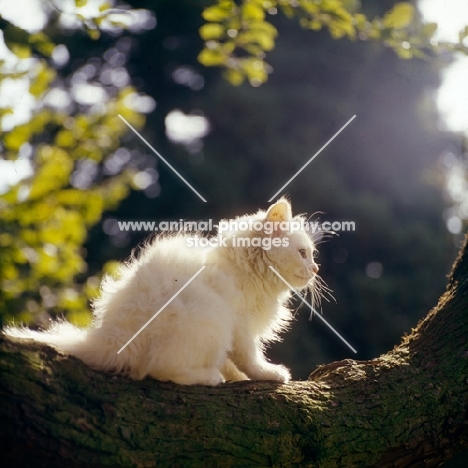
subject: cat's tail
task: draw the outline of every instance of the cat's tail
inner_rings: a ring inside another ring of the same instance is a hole
[[[147,373],[142,365],[138,365],[138,353],[131,349],[136,345],[130,346],[126,353],[116,353],[125,341],[123,337],[111,335],[103,332],[102,328],[91,326],[85,329],[79,328],[64,320],[54,323],[49,329],[42,331],[36,331],[26,328],[6,327],[2,332],[8,336],[23,339],[30,339],[51,346],[75,356],[94,369],[102,371],[126,373],[135,379],[143,379]]]
[[[77,327],[65,321],[57,321],[48,330],[40,331],[31,330],[25,327],[5,327],[3,331],[4,334],[10,337],[25,339],[31,339],[35,341],[49,345],[75,355],[77,350],[86,339],[86,330]]]

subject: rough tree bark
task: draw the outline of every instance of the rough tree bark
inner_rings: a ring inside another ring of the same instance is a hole
[[[342,361],[323,366],[314,371],[307,382],[293,382],[287,385],[250,381],[227,384],[214,388],[181,386],[149,380],[139,382],[92,371],[76,359],[56,352],[45,346],[2,338],[0,342],[0,429],[2,466],[48,467],[254,467],[259,466],[290,467],[425,467],[436,466],[468,446],[468,248],[466,241],[451,272],[447,289],[437,305],[395,349],[371,361]]]

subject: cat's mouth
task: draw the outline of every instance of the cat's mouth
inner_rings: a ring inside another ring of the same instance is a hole
[[[310,283],[314,278],[315,276],[315,274],[314,274],[310,276],[306,276],[295,274],[294,276],[306,285]]]
[[[301,279],[308,280],[308,281],[313,279],[316,276],[314,272],[313,274],[309,275],[303,275],[295,274],[296,277]]]

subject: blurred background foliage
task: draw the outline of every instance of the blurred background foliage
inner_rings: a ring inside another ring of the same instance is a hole
[[[389,1],[325,0],[214,1],[130,0],[117,6],[103,1],[38,2],[43,20],[41,27],[28,27],[15,20],[11,1],[0,0],[2,40],[0,67],[1,190],[0,201],[0,316],[3,323],[14,321],[40,326],[59,314],[82,326],[90,322],[89,301],[97,294],[102,271],[111,271],[115,261],[124,259],[149,233],[119,231],[117,220],[164,220],[224,218],[268,207],[267,200],[355,113],[358,118],[286,189],[296,212],[322,212],[320,220],[355,221],[356,232],[343,232],[320,245],[320,273],[334,292],[336,303],[323,303],[323,314],[358,350],[357,359],[372,358],[392,347],[433,306],[441,294],[460,239],[447,230],[446,219],[454,202],[446,188],[448,159],[464,155],[460,135],[440,131],[432,93],[440,83],[440,71],[456,51],[466,51],[464,44],[468,29],[461,31],[459,43],[434,42],[435,24],[423,22],[414,3]],[[292,367],[294,377],[304,379],[317,364],[354,356],[316,320],[308,321],[308,312],[301,309],[291,333],[271,350],[271,357]],[[209,200],[204,204],[121,122],[120,113]]]
[[[103,212],[117,207],[129,194],[138,171],[138,164],[120,164],[116,155],[124,150],[120,140],[127,130],[119,114],[139,128],[146,122],[139,106],[152,110],[155,101],[137,92],[124,67],[130,47],[129,40],[121,37],[122,28],[136,28],[138,32],[155,24],[150,11],[129,20],[126,13],[113,10],[106,2],[85,11],[87,1],[78,1],[62,9],[52,2],[33,3],[44,16],[42,31],[32,32],[21,28],[6,19],[15,8],[3,1],[0,20],[3,34],[3,59],[0,63],[0,78],[4,97],[2,101],[2,155],[5,160],[17,163],[16,169],[28,175],[12,185],[5,179],[0,197],[1,229],[0,279],[1,283],[0,304],[2,321],[43,323],[51,315],[64,312],[75,323],[86,325],[90,320],[89,301],[98,291],[99,276],[89,276],[84,245],[87,239],[89,228],[101,221]],[[4,163],[2,172],[6,175],[9,166]],[[25,100],[29,101],[27,106],[21,105]]]
[[[250,0],[237,3],[233,0],[220,0],[215,4],[206,8],[202,14],[207,23],[200,28],[200,34],[206,43],[198,58],[201,63],[207,66],[222,66],[225,70],[224,77],[234,85],[241,85],[246,78],[254,86],[259,86],[266,81],[273,68],[265,61],[266,53],[274,48],[278,30],[271,22],[265,19],[267,15],[275,16],[279,12],[290,19],[297,18],[303,28],[318,31],[326,28],[333,39],[347,38],[353,40],[378,40],[394,50],[400,58],[427,57],[427,51],[461,51],[466,53],[468,49],[462,41],[468,36],[468,26],[461,31],[458,43],[440,42],[436,44],[430,42],[437,30],[437,23],[426,23],[420,20],[413,5],[408,2],[397,2],[381,16],[368,17],[357,0]]]

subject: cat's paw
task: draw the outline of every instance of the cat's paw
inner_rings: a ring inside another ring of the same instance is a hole
[[[288,383],[291,379],[291,375],[289,369],[282,365],[275,365],[274,368],[274,373],[276,376],[275,380],[276,380],[283,383]]]
[[[268,363],[267,365],[264,365],[258,377],[262,380],[272,380],[277,381],[283,383],[288,383],[291,379],[291,375],[289,370],[285,366],[281,365],[276,365]]]
[[[220,384],[225,382],[223,375],[219,371],[219,370],[214,368],[212,369],[206,369],[197,369],[192,371],[190,376],[191,380],[191,384],[196,384],[210,386],[216,386]]]
[[[159,374],[153,373],[149,375],[158,380],[168,380],[181,385],[197,385],[216,386],[226,381],[218,369],[214,368],[210,369],[204,368],[197,368],[195,369],[184,369],[183,372],[180,370],[170,375],[166,374],[165,379],[160,379]]]

